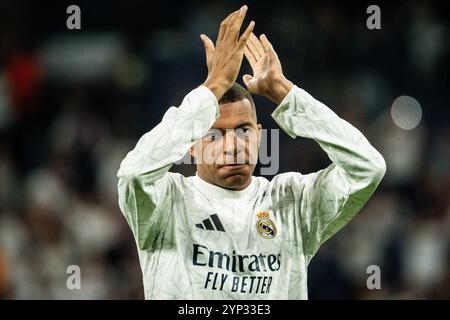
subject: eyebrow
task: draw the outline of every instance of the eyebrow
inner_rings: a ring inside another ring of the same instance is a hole
[[[254,123],[250,121],[246,121],[241,123],[239,123],[236,127],[235,125],[234,129],[239,128],[246,126],[252,126],[253,124]],[[220,128],[212,127],[208,132],[210,131],[217,130],[223,131],[228,129],[232,129],[233,128],[229,128],[223,129],[225,128]]]
[[[239,125],[234,128],[240,128],[246,126],[252,126],[253,124],[253,122],[247,121],[240,123]]]

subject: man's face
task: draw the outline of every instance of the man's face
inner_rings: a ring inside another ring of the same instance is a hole
[[[197,159],[197,171],[199,176],[206,181],[224,188],[236,190],[241,190],[248,186],[257,162],[261,135],[261,125],[257,124],[255,111],[247,98],[237,102],[220,104],[220,115],[204,138],[195,144],[191,150],[191,154]]]

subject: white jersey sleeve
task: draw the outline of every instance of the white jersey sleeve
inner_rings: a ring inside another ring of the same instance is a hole
[[[339,117],[329,108],[295,85],[272,115],[275,120],[284,131],[293,138],[297,136],[314,139],[328,155],[332,162],[327,168],[310,174],[291,173],[283,176],[281,183],[291,189],[296,198],[301,229],[299,241],[303,242],[303,250],[308,263],[320,246],[324,242],[340,229],[355,216],[372,195],[386,172],[386,165],[382,156],[355,127]]]
[[[141,137],[133,150],[129,152],[122,162],[117,174],[119,180],[118,185],[119,205],[129,224],[140,249],[144,250],[166,224],[172,211],[171,206],[177,193],[177,186],[174,175],[168,172],[173,163],[183,158],[193,144],[205,135],[219,115],[219,107],[216,97],[206,86],[200,86],[186,95],[179,107],[170,107],[159,124],[149,132]]]

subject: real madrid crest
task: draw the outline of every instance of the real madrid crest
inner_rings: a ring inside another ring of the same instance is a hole
[[[257,222],[256,223],[256,229],[259,235],[267,239],[272,239],[276,237],[277,231],[275,224],[270,218],[269,212],[267,211],[261,211],[256,214],[258,218]]]

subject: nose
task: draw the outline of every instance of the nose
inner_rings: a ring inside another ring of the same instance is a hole
[[[225,134],[224,145],[223,150],[225,155],[230,156],[236,156],[238,151],[238,146],[236,133],[232,130],[227,130]]]

